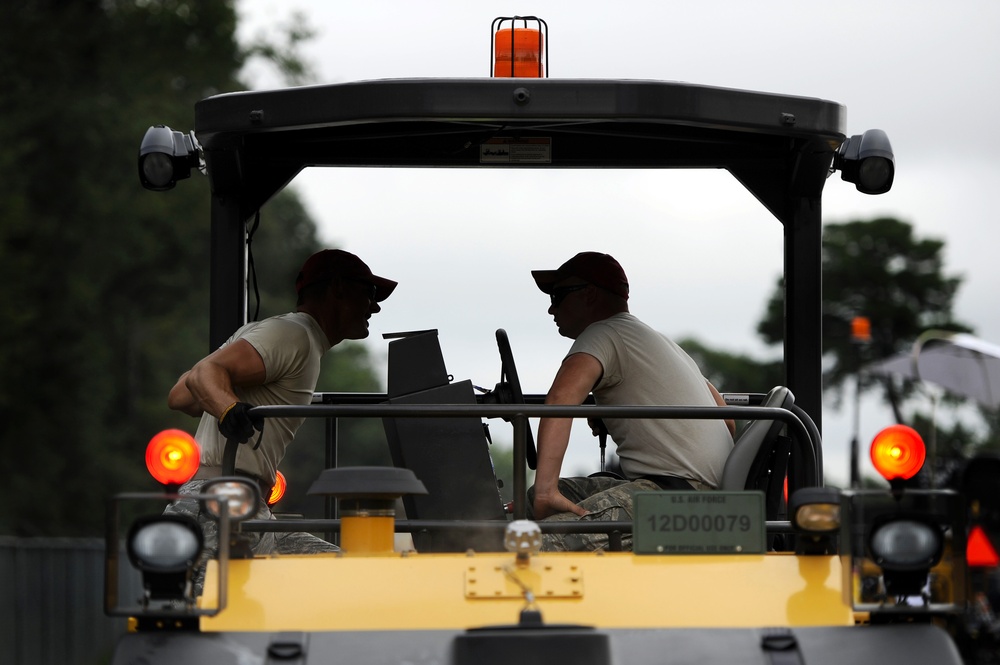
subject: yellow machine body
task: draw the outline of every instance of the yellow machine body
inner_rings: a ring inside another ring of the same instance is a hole
[[[477,626],[516,623],[529,591],[546,622],[614,628],[798,626],[851,625],[854,621],[851,608],[844,603],[840,559],[832,556],[797,557],[790,554],[689,556],[636,555],[631,553],[555,553],[532,556],[526,565],[519,565],[513,554],[414,554],[366,557],[339,554],[230,560],[227,606],[218,616],[201,618],[202,631],[332,631],[458,629]],[[217,588],[218,570],[213,560],[208,572],[203,608],[217,603],[210,590]]]

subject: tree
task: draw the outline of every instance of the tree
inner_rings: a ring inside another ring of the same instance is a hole
[[[0,532],[22,535],[93,535],[103,532],[103,499],[121,490],[156,489],[142,467],[143,449],[152,434],[167,426],[191,427],[191,419],[165,409],[165,396],[176,377],[207,351],[208,182],[196,175],[172,191],[154,195],[139,188],[136,173],[136,148],[147,127],[155,122],[189,129],[195,101],[210,95],[244,89],[238,77],[248,54],[269,55],[267,49],[240,46],[235,39],[236,17],[233,0],[12,0],[0,4],[0,195],[0,280],[6,287],[0,299],[0,414],[0,475],[5,479],[7,507],[0,517]],[[318,248],[314,225],[290,193],[267,205],[275,225],[261,223],[260,239],[273,232],[273,239],[254,245],[260,270],[262,307],[277,307],[279,287],[287,289],[305,255]],[[351,368],[358,382],[371,387],[375,380],[362,349],[345,349],[333,362]],[[281,52],[285,69],[296,58],[286,50]]]
[[[765,392],[771,388],[784,383],[784,370],[782,361],[760,361],[747,356],[711,349],[693,337],[679,340],[678,344],[693,358],[707,379],[722,393]],[[738,432],[742,431],[747,421],[740,420],[736,422]]]
[[[920,413],[914,413],[911,419],[912,426],[921,436],[927,446],[927,461],[915,478],[915,482],[922,487],[957,487],[964,463],[973,452],[982,448],[986,440],[982,438],[973,430],[959,421],[946,426]]]
[[[204,183],[171,193],[165,200],[153,201],[137,185],[135,171],[136,144],[153,116],[166,123],[188,123],[193,102],[209,93],[239,88],[234,76],[242,61],[234,38],[235,18],[231,3],[159,2],[38,1],[4,2],[0,17],[0,74],[5,92],[0,110],[0,204],[6,213],[0,236],[0,280],[7,285],[0,309],[5,325],[0,333],[0,362],[6,379],[0,389],[2,459],[12,492],[0,529],[26,535],[97,533],[103,520],[101,503],[106,493],[141,483],[145,473],[133,461],[160,417],[169,361],[198,337],[198,331],[175,324],[208,307],[199,266],[205,266],[207,245],[189,240],[204,236],[200,213],[208,191]]]
[[[686,338],[678,341],[679,345],[696,361],[706,378],[721,392],[765,392],[771,388],[784,382],[783,365],[781,361],[760,361],[745,355],[739,355],[709,348],[697,339]]]
[[[962,277],[943,274],[943,240],[915,238],[911,225],[893,218],[878,219],[826,225],[823,236],[823,353],[830,361],[824,373],[824,386],[840,397],[845,381],[854,380],[863,364],[889,357],[908,349],[921,332],[930,328],[963,331],[972,329],[952,319],[952,305]],[[783,342],[783,288],[780,280],[766,307],[766,311],[757,331],[767,343],[776,344]],[[900,403],[912,387],[905,385],[900,393],[891,382],[862,375],[862,390],[880,384],[898,420],[902,421]],[[857,316],[867,316],[871,325],[871,342],[862,346],[851,340],[851,322]]]

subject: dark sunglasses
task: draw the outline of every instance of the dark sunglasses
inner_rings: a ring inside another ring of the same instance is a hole
[[[568,294],[585,288],[590,284],[578,284],[553,289],[550,294],[551,307],[558,307]]]
[[[377,286],[374,284],[366,280],[355,278],[349,278],[345,277],[344,279],[351,282],[360,284],[366,287],[368,297],[371,302],[376,302],[377,292]]]

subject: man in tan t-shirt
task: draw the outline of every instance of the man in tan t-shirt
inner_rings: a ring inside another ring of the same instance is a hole
[[[600,405],[641,405],[724,406],[723,398],[701,373],[694,361],[676,344],[628,312],[629,281],[619,263],[607,254],[583,251],[555,270],[531,271],[537,286],[550,297],[550,311],[561,335],[576,340],[561,365],[546,396],[545,404],[581,404],[591,392]],[[531,517],[538,519],[631,519],[634,492],[662,489],[711,489],[718,486],[725,460],[733,447],[734,422],[730,420],[604,419],[608,430],[615,443],[625,478],[559,478],[562,462],[568,446],[572,419],[542,418],[539,425],[537,471],[531,495]],[[545,536],[545,549],[600,549],[608,544],[604,534]]]
[[[194,479],[180,488],[180,494],[196,494],[207,479],[220,476],[227,438],[251,444],[238,447],[235,473],[253,478],[261,488],[262,496],[255,519],[274,519],[266,503],[280,460],[302,422],[302,418],[271,418],[264,421],[249,416],[249,410],[260,405],[305,405],[311,402],[319,375],[321,358],[328,350],[345,339],[363,339],[369,335],[368,321],[395,288],[397,282],[376,276],[360,258],[343,250],[322,250],[307,259],[296,279],[297,311],[246,324],[225,343],[182,375],[167,397],[170,408],[201,418],[195,437],[201,447],[201,466]],[[311,553],[336,551],[337,547],[308,533],[253,533],[252,550],[257,554],[282,553]],[[197,518],[205,534],[205,553],[194,582],[200,592],[206,560],[216,555],[218,542],[216,521],[202,514],[200,502],[183,498],[167,507],[167,512],[191,514]]]

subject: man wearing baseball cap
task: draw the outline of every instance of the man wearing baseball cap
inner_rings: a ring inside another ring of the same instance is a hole
[[[275,481],[277,467],[304,418],[270,418],[265,421],[248,413],[256,405],[309,405],[318,380],[322,355],[345,339],[363,339],[369,335],[368,321],[397,285],[394,281],[375,275],[359,257],[340,249],[327,249],[314,254],[306,260],[295,280],[297,298],[296,311],[248,323],[235,332],[229,340],[182,375],[168,395],[168,407],[201,419],[195,437],[201,447],[201,467],[193,480],[179,488],[182,494],[197,493],[204,481],[220,475],[224,451],[228,438],[253,445],[240,445],[236,459],[236,473],[256,480],[263,494],[255,519],[272,519],[266,500]],[[337,547],[307,533],[253,534],[255,554],[334,552]],[[203,582],[204,564],[217,548],[216,522],[203,514],[198,501],[183,499],[172,504],[166,511],[193,514],[205,530],[207,553],[195,584],[199,590]]]
[[[598,405],[658,405],[713,406],[726,404],[720,394],[702,374],[693,360],[671,340],[649,327],[629,312],[629,282],[620,264],[608,254],[582,251],[554,270],[531,271],[538,288],[550,298],[549,310],[560,334],[574,340],[546,396],[545,404],[581,404],[592,391]],[[734,421],[710,420],[606,419],[604,424],[615,443],[624,477],[559,478],[562,462],[569,442],[572,419],[542,418],[539,425],[536,477],[530,496],[532,517],[538,519],[567,520],[582,519],[631,520],[634,492],[662,489],[711,489],[718,486],[726,458],[733,447]],[[606,549],[608,540],[605,534],[544,535],[545,550]]]

